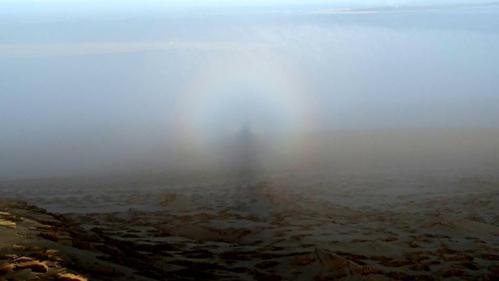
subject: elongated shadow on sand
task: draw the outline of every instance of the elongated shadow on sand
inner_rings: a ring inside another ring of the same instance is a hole
[[[261,187],[265,185],[263,163],[262,164],[261,150],[262,142],[252,129],[251,124],[247,122],[242,125],[240,130],[234,139],[233,150],[230,154],[232,158],[230,160],[232,172],[235,176],[235,183],[236,193],[235,191],[236,208],[240,211],[258,216],[268,215],[270,211],[270,207],[261,196]]]

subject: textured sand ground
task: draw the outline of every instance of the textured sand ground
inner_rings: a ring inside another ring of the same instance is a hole
[[[232,183],[209,186],[186,186],[134,189],[102,189],[76,192],[68,188],[61,192],[42,192],[21,196],[24,191],[17,189],[17,197],[60,214],[54,215],[29,205],[6,199],[0,205],[0,238],[2,271],[0,278],[16,280],[57,280],[65,273],[73,273],[94,280],[459,280],[498,280],[499,272],[499,184],[495,181],[471,178],[421,185],[421,181],[401,187],[400,182],[385,180],[377,182],[350,181],[346,183],[277,178],[269,181],[235,187]],[[42,269],[15,267],[21,257],[43,263]],[[15,192],[10,191],[3,196],[16,197]]]

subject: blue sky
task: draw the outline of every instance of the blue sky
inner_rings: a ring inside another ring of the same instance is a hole
[[[1,0],[0,5],[0,22],[12,20],[39,21],[77,20],[82,18],[117,17],[158,14],[178,14],[185,11],[192,12],[192,9],[205,13],[215,11],[219,13],[222,9],[225,13],[230,9],[244,12],[253,9],[264,9],[270,7],[277,10],[304,9],[321,7],[326,8],[349,8],[354,9],[377,8],[405,8],[425,6],[434,6],[479,5],[483,3],[499,3],[494,1],[478,0],[473,1],[467,0],[341,0],[314,0],[310,1],[292,0],[173,0],[166,1],[160,0],[108,0],[104,1],[98,0]]]
[[[94,0],[4,0],[0,3],[4,8],[43,9],[47,9],[73,7],[102,8],[111,9],[119,9],[157,7],[165,8],[176,7],[197,7],[216,6],[220,7],[241,6],[296,6],[319,5],[358,8],[359,7],[372,7],[387,6],[391,7],[404,6],[443,5],[471,4],[490,3],[495,1],[490,1],[450,0],[353,0],[314,0],[310,1],[292,0],[186,0],[171,0],[167,1],[157,0],[110,0],[106,1]]]

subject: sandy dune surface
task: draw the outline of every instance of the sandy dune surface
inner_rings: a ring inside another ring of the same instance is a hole
[[[375,183],[346,185],[276,178],[272,180],[234,187],[232,183],[209,186],[193,186],[134,189],[120,189],[70,193],[70,189],[44,197],[37,193],[23,198],[12,193],[2,195],[27,200],[28,204],[11,199],[0,202],[0,214],[0,280],[101,280],[497,280],[499,273],[499,184],[492,181],[469,179],[449,182],[447,190],[430,186],[400,188],[400,184],[385,184],[374,190]]]

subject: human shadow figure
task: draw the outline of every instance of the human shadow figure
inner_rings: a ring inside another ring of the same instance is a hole
[[[261,175],[261,164],[259,158],[258,140],[256,136],[253,132],[250,123],[247,122],[242,125],[241,129],[237,135],[235,141],[234,165],[237,183],[241,191],[251,188],[259,178]]]
[[[232,155],[232,166],[236,180],[236,200],[239,209],[253,215],[264,216],[268,215],[272,208],[264,197],[264,193],[267,183],[265,180],[265,173],[263,167],[262,153],[263,146],[261,141],[253,131],[250,123],[247,122],[242,125],[240,130],[236,136],[233,147],[234,151]]]

